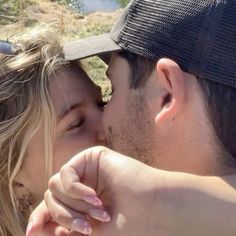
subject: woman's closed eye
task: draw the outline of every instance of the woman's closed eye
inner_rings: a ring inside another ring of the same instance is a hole
[[[108,103],[102,100],[97,102],[97,106],[103,109],[107,104]]]
[[[81,127],[84,123],[85,122],[85,118],[81,117],[78,117],[78,118],[69,124],[66,129],[66,132],[72,132],[76,131],[81,128]]]

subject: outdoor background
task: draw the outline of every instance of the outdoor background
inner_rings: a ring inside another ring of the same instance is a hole
[[[62,41],[62,42],[75,40],[92,35],[97,35],[101,33],[106,33],[110,31],[113,25],[120,15],[122,10],[130,0],[0,0],[0,40],[7,40],[11,41],[11,36],[19,35],[36,27],[42,28],[49,27],[58,34]],[[92,79],[102,87],[105,98],[106,98],[110,91],[110,87],[109,83],[105,78],[105,73],[106,65],[97,58],[94,57],[83,61],[85,68]]]

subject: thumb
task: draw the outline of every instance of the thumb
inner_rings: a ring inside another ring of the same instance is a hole
[[[44,201],[42,201],[38,207],[34,210],[29,219],[29,222],[26,231],[26,236],[33,236],[41,232],[43,228],[46,223],[52,220],[52,218]]]

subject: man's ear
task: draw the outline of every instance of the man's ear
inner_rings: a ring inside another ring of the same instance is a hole
[[[187,97],[186,77],[184,73],[179,66],[179,65],[172,60],[164,58],[159,60],[156,66],[156,70],[158,79],[163,92],[161,98],[161,109],[156,116],[155,121],[159,123],[163,121],[174,120],[176,116],[179,112],[185,106]]]

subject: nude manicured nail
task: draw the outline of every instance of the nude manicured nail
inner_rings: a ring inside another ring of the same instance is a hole
[[[79,232],[83,234],[91,234],[92,232],[92,228],[91,226],[87,221],[79,219],[75,219],[72,223],[73,224],[71,226],[73,230]]]
[[[95,206],[98,206],[99,207],[103,205],[101,200],[95,196],[84,196],[83,199],[84,201]]]
[[[111,221],[111,217],[110,216],[105,210],[101,209],[89,209],[88,212],[89,215],[93,218],[98,220],[102,222],[109,222]]]

